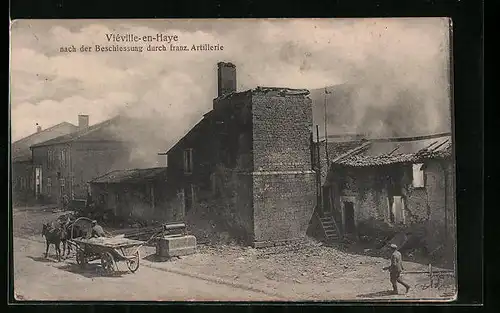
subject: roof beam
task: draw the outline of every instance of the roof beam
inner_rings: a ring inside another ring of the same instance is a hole
[[[353,156],[362,152],[366,150],[371,144],[371,142],[366,142],[361,145],[350,150],[333,159],[330,163],[334,163],[338,161],[348,157]]]

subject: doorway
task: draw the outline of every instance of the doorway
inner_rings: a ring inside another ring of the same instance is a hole
[[[330,188],[326,186],[324,186],[322,191],[322,195],[321,195],[323,199],[322,204],[323,204],[322,209],[323,214],[331,214],[332,212],[330,200]]]
[[[344,204],[344,225],[345,233],[347,234],[351,234],[355,233],[355,224],[354,207],[354,203],[349,201],[345,201]]]

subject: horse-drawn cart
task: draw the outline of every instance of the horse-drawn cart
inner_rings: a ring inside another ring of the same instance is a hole
[[[117,267],[117,262],[124,261],[131,272],[135,272],[139,268],[140,258],[140,254],[139,250],[144,244],[144,242],[121,237],[113,237],[111,238],[103,237],[91,238],[90,239],[78,238],[72,239],[72,243],[76,248],[76,261],[81,267],[85,267],[89,262],[100,259],[102,268],[106,274],[113,273]]]
[[[72,222],[69,228],[69,235],[67,239],[68,244],[76,249],[76,261],[81,267],[85,267],[90,262],[101,259],[100,260],[103,271],[107,274],[114,272],[117,267],[117,262],[124,261],[131,272],[135,272],[139,268],[140,258],[140,248],[149,242],[141,241],[125,238],[122,236],[112,236],[108,232],[106,237],[96,237],[90,238],[91,226],[92,220],[85,217],[81,217]],[[150,240],[157,236],[155,233]]]
[[[73,222],[68,226],[69,234],[66,241],[71,246],[75,247],[77,264],[84,268],[90,262],[100,259],[103,271],[107,274],[114,272],[117,267],[117,262],[121,261],[125,262],[129,270],[133,273],[139,268],[140,258],[140,254],[139,249],[153,240],[165,241],[171,240],[176,242],[174,249],[169,246],[170,250],[176,250],[172,255],[183,255],[195,249],[195,238],[191,236],[181,236],[181,234],[173,234],[173,232],[186,229],[184,224],[165,224],[158,228],[153,230],[153,234],[145,233],[150,237],[148,240],[142,241],[127,238],[123,235],[115,236],[105,232],[108,237],[97,237],[89,238],[91,233],[90,223],[93,221],[85,217],[80,217]],[[183,240],[186,237],[191,245],[187,247]],[[81,222],[88,225],[84,228]],[[194,246],[192,242],[194,238]]]

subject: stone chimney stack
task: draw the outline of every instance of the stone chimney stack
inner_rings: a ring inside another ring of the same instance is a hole
[[[81,130],[89,127],[89,115],[78,115],[78,129]]]
[[[222,62],[218,62],[218,97],[234,92],[236,92],[236,68],[234,64],[230,63]]]

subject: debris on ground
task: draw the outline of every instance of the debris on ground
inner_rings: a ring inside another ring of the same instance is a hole
[[[180,259],[170,259],[179,270],[211,275],[245,284],[263,284],[267,286],[280,286],[289,285],[295,288],[310,291],[313,286],[341,286],[347,290],[357,284],[363,285],[365,289],[379,290],[390,287],[388,273],[381,269],[389,264],[388,255],[371,241],[331,244],[326,244],[307,236],[303,240],[285,245],[258,249],[238,244],[237,240],[227,234],[223,227],[210,220],[205,222],[206,228],[216,230],[219,234],[214,231],[207,231],[207,242],[197,247],[197,253]],[[428,262],[424,261],[412,262],[409,256],[404,256],[405,269],[409,271],[422,272],[422,274],[407,274],[406,279],[415,287],[413,295],[424,295],[428,292],[450,293],[453,288],[454,276],[436,277],[432,285],[423,290],[430,282],[429,277],[425,274]],[[79,214],[70,211],[59,214],[47,212],[42,214],[37,210],[30,211],[28,216],[24,210],[14,210],[13,232],[15,236],[20,234],[29,235],[28,229],[32,229],[38,237],[41,232],[41,222],[55,219],[59,216]],[[421,248],[415,247],[404,252],[417,260],[420,254],[426,254]],[[146,256],[154,261],[154,248],[147,251],[153,256]],[[130,228],[130,232],[142,230]],[[227,239],[217,243],[218,238]],[[393,238],[389,236],[385,242]]]

